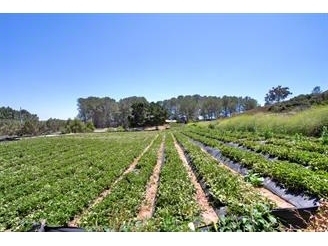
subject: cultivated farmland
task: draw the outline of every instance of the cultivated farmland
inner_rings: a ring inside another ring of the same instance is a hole
[[[81,134],[33,138],[12,142],[0,143],[0,231],[25,231],[30,229],[33,223],[45,219],[49,225],[66,225],[82,227],[89,231],[189,231],[193,230],[238,231],[279,231],[286,229],[272,210],[288,208],[301,208],[292,200],[284,199],[262,187],[264,178],[272,180],[288,191],[305,197],[316,206],[320,199],[324,200],[328,198],[327,147],[316,140],[304,138],[290,145],[289,137],[271,138],[245,132],[228,132],[197,126],[191,126],[173,130],[141,132],[101,133]],[[225,164],[228,160],[248,169],[248,173],[243,176],[230,166]],[[214,150],[221,154],[212,155]]]

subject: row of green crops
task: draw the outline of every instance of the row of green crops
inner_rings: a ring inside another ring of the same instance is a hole
[[[215,160],[208,154],[202,151],[200,147],[190,142],[188,138],[180,133],[175,133],[176,138],[183,147],[190,160],[197,174],[206,184],[212,196],[228,207],[228,218],[219,221],[218,230],[223,231],[235,230],[248,231],[271,231],[276,229],[276,220],[269,214],[273,204],[263,197],[253,188],[251,184],[247,183],[240,177],[224,167]],[[225,223],[228,219],[230,223]]]
[[[165,162],[162,168],[155,209],[152,219],[148,220],[144,224],[139,230],[146,231],[189,231],[188,223],[198,220],[200,216],[200,211],[195,198],[196,191],[189,178],[186,168],[184,167],[176,149],[174,145],[174,141],[172,135],[166,138],[165,147]]]
[[[273,144],[277,146],[281,146],[292,147],[299,149],[313,152],[317,152],[323,154],[328,155],[328,145],[324,145],[320,143],[315,142],[312,140],[303,139],[297,140],[291,139],[293,140],[285,139],[280,139],[272,138],[265,141],[268,143]]]
[[[80,225],[88,230],[97,231],[123,231],[128,229],[135,219],[137,215],[145,194],[147,182],[149,179],[157,162],[158,153],[163,139],[163,133],[159,138],[157,138],[152,146],[142,157],[132,172],[126,174],[123,179],[118,182],[112,189],[110,194],[100,203],[93,207],[86,216],[82,217]]]
[[[263,155],[256,153],[243,150],[236,147],[229,146],[219,141],[212,135],[207,135],[203,133],[197,133],[189,131],[183,132],[188,136],[209,146],[219,149],[223,156],[227,157],[253,170],[253,171],[272,178],[276,180],[290,189],[322,197],[328,197],[328,174],[307,169],[298,164],[292,163],[285,161],[271,161],[266,159]]]
[[[257,143],[252,141],[244,140],[239,140],[237,138],[235,142],[245,147],[255,151],[270,155],[271,156],[278,157],[279,159],[297,163],[302,165],[306,167],[309,167],[313,170],[319,170],[328,171],[328,157],[327,155],[309,151],[304,150],[300,150],[292,146],[291,147],[283,146],[279,146],[271,144],[266,143],[266,144]]]
[[[259,132],[235,131],[226,131],[215,128],[207,128],[197,125],[192,125],[188,127],[200,131],[208,131],[219,137],[225,137],[227,141],[231,141],[236,138],[241,139],[245,139],[253,141],[263,141],[267,143],[271,143],[280,146],[280,145],[297,148],[297,149],[310,151],[324,154],[328,154],[328,145],[322,143],[321,138],[308,137],[298,134],[292,135],[292,136],[284,134],[274,134],[270,131],[264,132]],[[231,140],[228,139],[231,138]]]
[[[109,134],[104,138],[87,138],[71,137],[39,138],[24,140],[12,143],[0,144],[0,150],[7,152],[2,157],[0,164],[2,168],[0,172],[0,218],[0,231],[9,230],[20,230],[24,231],[30,228],[32,223],[45,219],[51,224],[64,224],[81,211],[105,189],[109,188],[112,183],[118,178],[131,163],[155,137],[155,133],[143,134],[130,133],[119,137]]]
[[[259,135],[251,139],[250,133],[226,132],[222,133],[215,129],[191,127],[186,127],[182,134],[177,128],[172,133],[146,132],[133,132],[90,134],[78,134],[66,136],[34,138],[0,144],[0,218],[0,230],[23,231],[30,229],[33,223],[45,219],[51,225],[64,225],[72,220],[76,216],[80,218],[79,225],[91,231],[189,231],[189,222],[198,222],[202,219],[200,209],[195,198],[195,189],[174,145],[175,138],[183,149],[197,178],[207,187],[206,193],[210,192],[210,197],[227,207],[227,215],[220,218],[214,228],[218,231],[269,231],[278,230],[276,220],[269,213],[274,205],[258,193],[251,184],[244,181],[242,177],[233,173],[215,160],[191,140],[194,139],[212,147],[220,149],[224,155],[252,169],[257,173],[275,178],[286,186],[324,197],[328,194],[327,175],[325,169],[314,171],[286,161],[269,161],[261,154],[243,150],[235,147],[227,146],[224,142],[260,144],[260,141],[268,141],[275,138],[266,139]],[[139,221],[137,217],[146,195],[147,185],[157,163],[159,150],[164,150],[165,157],[161,170],[153,217],[144,221]],[[136,158],[148,147],[132,172],[122,175]],[[102,193],[109,190],[109,194],[93,206]],[[317,152],[318,156],[325,158],[322,152]],[[316,147],[321,143],[316,142]],[[274,142],[267,146],[273,146]]]
[[[201,133],[206,136],[214,138],[224,142],[233,142],[250,149],[256,152],[260,152],[264,154],[268,154],[271,156],[277,157],[282,160],[286,160],[292,162],[298,163],[304,166],[309,166],[313,170],[319,170],[328,171],[328,155],[306,150],[302,150],[297,147],[293,146],[285,146],[281,145],[279,146],[266,142],[260,142],[252,139],[251,137],[247,138],[241,137],[245,134],[228,134],[230,133],[223,134],[215,131],[197,128],[192,131],[196,132]]]

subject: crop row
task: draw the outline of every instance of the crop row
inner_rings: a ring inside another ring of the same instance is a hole
[[[147,182],[149,179],[156,164],[159,149],[163,139],[163,134],[158,138],[157,138],[151,148],[141,158],[133,171],[128,173],[111,189],[111,193],[100,203],[90,210],[87,215],[82,218],[80,225],[90,230],[97,231],[109,230],[112,231],[120,231],[127,230],[127,227],[131,226],[138,213],[142,201],[145,194]]]
[[[21,165],[32,163],[35,161],[35,156],[41,161],[51,158],[56,159],[61,156],[65,153],[71,151],[76,141],[74,141],[62,138],[52,139],[40,139],[36,139],[22,140],[18,142],[0,145],[0,149],[2,149],[4,153],[0,154],[0,171],[6,170],[11,171],[23,170]]]
[[[225,131],[221,131],[217,129],[213,129],[201,127],[193,127],[199,131],[205,131],[210,132],[214,135],[219,136],[234,139],[236,138],[240,140],[244,140],[246,139],[250,141],[262,141],[268,144],[272,144],[280,146],[292,147],[296,149],[314,152],[319,152],[317,153],[328,155],[328,146],[323,144],[320,139],[311,137],[307,137],[300,135],[296,135],[292,136],[280,134],[272,134],[269,132],[247,132],[235,131],[231,132]]]
[[[75,159],[69,159],[63,162],[57,159],[48,159],[47,162],[41,163],[36,162],[36,166],[43,170],[42,176],[34,180],[34,183],[28,183],[24,186],[24,174],[20,173],[17,184],[13,184],[14,188],[1,189],[0,204],[0,232],[7,229],[16,230],[24,230],[31,226],[32,222],[42,219],[47,219],[48,223],[59,224],[64,224],[69,221],[71,217],[80,212],[105,189],[107,189],[124,171],[133,160],[151,141],[150,135],[144,135],[134,139],[129,137],[132,136],[127,134],[125,138],[114,140],[109,138],[110,141],[96,141],[92,139],[74,140],[76,144],[69,147],[73,149],[84,149],[84,155],[77,151]],[[60,152],[60,149],[52,149],[50,143],[47,150]],[[25,173],[28,177],[33,170],[29,165],[30,169]],[[35,156],[37,161],[37,152]],[[12,175],[11,178],[16,179]]]
[[[77,139],[61,139],[62,147],[56,144],[58,139],[52,139],[52,141],[47,141],[43,144],[48,147],[48,152],[62,153],[61,154],[55,158],[42,159],[43,153],[37,153],[39,152],[30,153],[28,158],[25,157],[20,160],[18,171],[12,171],[12,169],[1,171],[0,175],[2,182],[0,187],[3,192],[1,197],[7,202],[14,200],[18,197],[26,196],[32,194],[37,190],[43,189],[44,183],[56,183],[60,180],[66,177],[73,176],[79,169],[79,167],[84,165],[91,168],[84,170],[87,174],[91,175],[99,168],[101,172],[105,167],[102,162],[102,160],[111,160],[111,157],[108,151],[112,150],[116,152],[123,151],[127,148],[127,152],[131,152],[134,147],[134,142],[124,144],[117,141],[114,146],[110,141],[104,142],[86,139],[84,141]],[[60,148],[68,146],[70,146],[71,150],[67,152],[62,152]],[[22,148],[24,148],[24,142],[22,142]],[[56,146],[54,148],[52,142]],[[30,143],[33,145],[34,141]]]
[[[254,151],[259,152],[273,156],[277,157],[282,160],[286,160],[291,162],[295,162],[304,166],[309,167],[313,170],[319,170],[328,171],[328,156],[323,154],[298,149],[292,146],[289,147],[280,145],[280,146],[275,145],[266,143],[267,144],[262,144],[251,141],[245,140],[236,140],[235,142],[241,145]]]
[[[328,146],[323,144],[319,142],[319,143],[308,140],[299,140],[281,139],[271,138],[266,140],[266,143],[271,144],[273,144],[277,146],[282,146],[291,147],[299,149],[313,152],[317,152],[323,154],[328,155]]]
[[[185,131],[186,135],[209,146],[219,149],[223,156],[227,157],[251,169],[256,172],[274,179],[289,188],[300,192],[304,192],[321,197],[328,197],[328,175],[325,173],[319,173],[305,168],[297,164],[284,161],[271,161],[266,159],[263,155],[234,147],[228,146],[221,142],[208,136],[204,136],[190,131]]]
[[[277,157],[282,160],[286,160],[292,162],[298,163],[304,166],[309,167],[313,170],[317,170],[328,171],[328,159],[327,155],[309,151],[301,150],[296,147],[290,146],[279,146],[267,143],[261,143],[253,140],[241,138],[237,135],[231,136],[232,134],[227,135],[223,134],[213,134],[213,132],[202,129],[199,129],[191,131],[199,133],[203,135],[225,142],[233,142],[250,149],[256,152],[258,152],[272,156]]]
[[[154,215],[151,220],[147,221],[142,228],[142,231],[186,231],[190,230],[187,223],[196,221],[200,215],[200,210],[195,199],[196,190],[192,184],[186,169],[183,165],[174,144],[173,136],[171,135],[165,139],[165,161],[161,173]]]
[[[232,222],[230,230],[239,230],[236,227],[245,231],[260,231],[264,230],[266,231],[273,230],[276,221],[273,217],[269,215],[269,210],[272,208],[273,204],[263,197],[253,188],[251,184],[247,183],[239,176],[233,173],[215,160],[208,154],[202,151],[200,147],[190,142],[188,138],[180,133],[175,133],[176,138],[183,147],[191,162],[198,177],[204,181],[209,190],[210,194],[224,205],[228,207],[228,214],[229,218],[234,217],[236,218],[241,217],[243,218],[241,222]]]

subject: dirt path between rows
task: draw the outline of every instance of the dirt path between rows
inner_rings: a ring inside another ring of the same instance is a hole
[[[265,188],[261,188],[253,187],[256,191],[276,204],[278,208],[294,208],[296,207],[286,201]],[[213,159],[219,164],[223,167],[227,169],[236,175],[240,176],[241,174],[227,166],[220,162],[206,151],[202,147],[201,150],[211,156],[212,160]]]
[[[205,224],[210,224],[214,222],[215,223],[219,220],[218,216],[211,205],[210,205],[206,196],[201,186],[198,182],[196,177],[188,163],[188,162],[182,149],[177,142],[174,136],[172,135],[174,139],[174,143],[175,147],[177,150],[180,158],[182,162],[188,173],[188,175],[190,179],[196,190],[196,194],[195,198],[201,210],[201,214],[203,218]]]
[[[145,198],[142,204],[138,214],[137,219],[141,220],[145,220],[151,218],[153,214],[155,206],[155,201],[159,183],[160,173],[162,166],[163,162],[164,148],[165,138],[165,134],[161,145],[158,151],[157,158],[157,163],[155,167],[154,168],[153,173],[147,185],[147,188]]]
[[[134,160],[130,165],[123,173],[118,179],[116,179],[109,189],[103,191],[83,212],[75,216],[73,220],[68,223],[69,226],[77,226],[80,224],[81,218],[85,216],[92,208],[104,200],[104,198],[108,196],[111,192],[113,188],[117,183],[123,179],[125,175],[134,170],[135,166],[137,165],[139,161],[142,157],[148,150],[152,145],[159,135],[156,135],[154,139],[151,142],[143,151],[138,157],[134,159]]]
[[[257,189],[259,193],[263,196],[264,196],[275,203],[277,206],[277,208],[295,208],[295,206],[289,203],[283,199],[276,195],[270,191],[264,188],[254,188]]]

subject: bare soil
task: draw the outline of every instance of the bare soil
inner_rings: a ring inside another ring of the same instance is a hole
[[[113,188],[117,183],[123,179],[125,175],[134,170],[135,167],[143,155],[146,153],[158,136],[157,134],[156,136],[151,142],[143,151],[138,157],[134,159],[134,160],[130,165],[123,173],[118,179],[116,179],[109,189],[104,190],[96,199],[92,201],[91,205],[90,205],[81,213],[75,216],[73,220],[68,223],[69,226],[77,226],[80,224],[81,218],[85,216],[92,208],[104,200],[104,198],[108,196],[111,192]]]
[[[164,130],[169,129],[169,125],[165,125],[167,124],[163,125],[155,127],[156,126],[152,127],[148,127],[144,128],[145,131],[149,131],[160,130]]]
[[[254,188],[263,196],[264,196],[275,203],[277,206],[277,208],[294,208],[296,207],[289,203],[285,200],[276,195],[270,191],[264,188]]]
[[[174,139],[174,143],[177,150],[179,154],[180,159],[181,159],[183,164],[187,171],[190,179],[196,190],[196,196],[195,198],[201,210],[201,214],[203,218],[205,224],[207,224],[216,223],[218,220],[218,216],[211,205],[210,205],[206,196],[201,186],[198,182],[196,177],[188,163],[183,151],[179,145],[178,144],[175,138]]]
[[[317,232],[328,232],[328,201],[326,200],[327,201],[322,201],[318,211],[315,216],[312,217],[309,224],[310,224],[308,228],[304,231]]]
[[[152,217],[154,211],[155,201],[156,196],[158,188],[160,173],[161,170],[164,151],[164,148],[165,136],[161,145],[158,151],[157,163],[155,167],[154,168],[153,173],[147,185],[147,188],[145,198],[142,204],[137,217],[140,220],[144,220]]]

